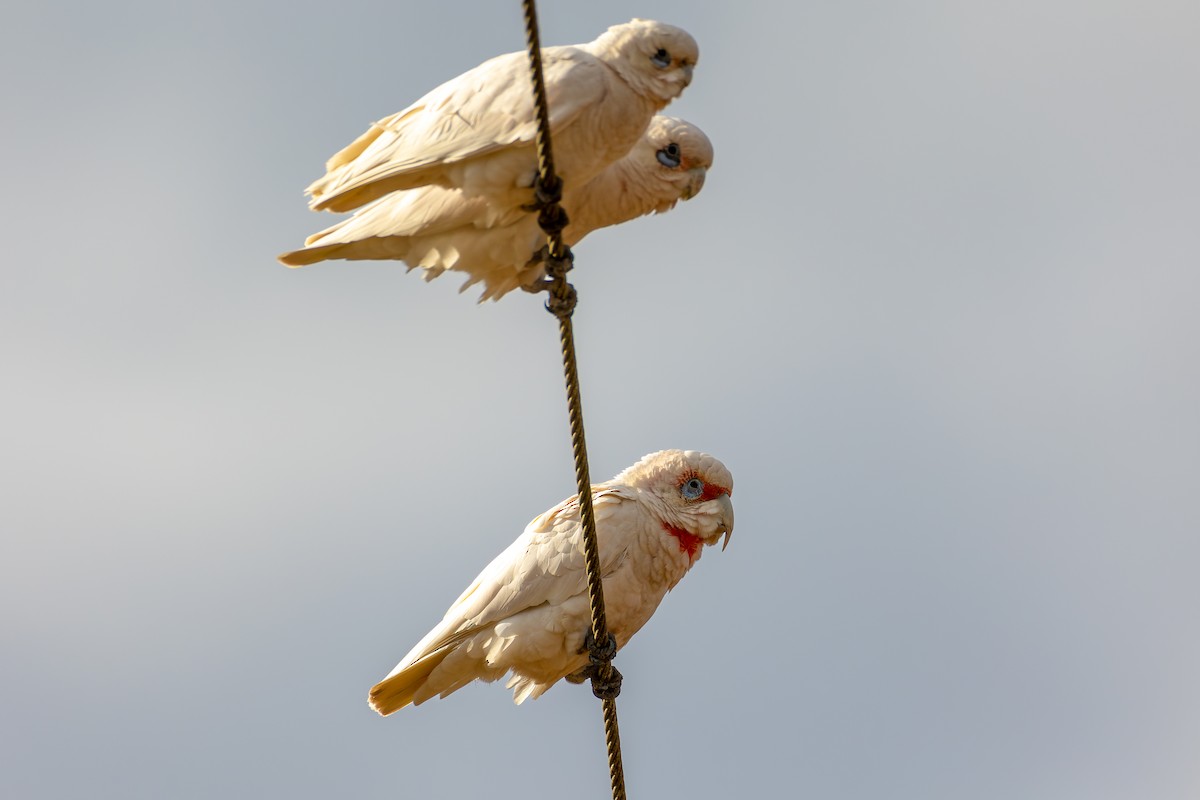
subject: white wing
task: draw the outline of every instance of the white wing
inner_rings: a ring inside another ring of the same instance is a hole
[[[524,610],[547,604],[556,605],[572,597],[586,593],[586,575],[578,501],[573,497],[532,521],[523,534],[485,568],[447,612],[442,622],[413,648],[389,675],[394,675],[425,656]],[[628,544],[618,532],[636,527],[624,524],[623,516],[639,514],[629,489],[620,486],[593,490],[593,504],[597,524],[602,576],[611,573],[628,556]]]
[[[496,57],[437,88],[406,109],[380,121],[327,163],[327,174],[309,187],[314,209],[348,210],[392,191],[439,181],[439,173],[448,165],[515,147],[531,147],[537,134],[527,57],[523,52]],[[582,111],[605,98],[609,70],[596,57],[576,47],[544,48],[544,71],[551,113],[552,132],[570,124]]]

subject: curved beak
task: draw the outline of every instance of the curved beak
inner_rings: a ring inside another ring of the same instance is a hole
[[[722,552],[727,546],[734,527],[734,510],[730,496],[725,493],[716,498],[721,507],[721,527],[724,533],[724,540],[722,546]]]
[[[684,201],[689,200],[697,195],[701,190],[705,182],[707,169],[704,167],[694,167],[688,170],[688,174],[689,178],[688,183],[681,197]]]

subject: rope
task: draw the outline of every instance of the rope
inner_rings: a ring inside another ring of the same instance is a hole
[[[535,0],[522,0],[537,119],[536,143],[539,173],[534,185],[539,225],[548,236],[544,256],[547,279],[543,285],[550,295],[545,307],[558,318],[583,537],[588,590],[592,621],[590,633],[586,640],[590,664],[581,677],[590,677],[594,694],[603,701],[603,715],[613,800],[626,800],[615,698],[620,692],[621,674],[611,665],[617,649],[616,641],[607,628],[584,430],[579,382],[571,319],[578,296],[565,275],[573,267],[573,255],[562,239],[562,231],[569,221],[561,205],[562,181],[555,173],[551,141],[548,103],[544,81]]]

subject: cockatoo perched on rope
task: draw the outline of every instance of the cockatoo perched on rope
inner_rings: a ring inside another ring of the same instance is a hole
[[[394,192],[356,211],[353,216],[306,239],[306,248],[281,255],[279,260],[290,266],[300,266],[328,259],[400,259],[413,268],[423,268],[428,281],[448,269],[466,272],[469,276],[462,289],[482,281],[485,288],[480,300],[497,299],[519,286],[532,286],[544,276],[542,260],[534,257],[546,240],[535,214],[519,211],[496,220],[488,202],[455,189],[431,186]],[[698,127],[680,119],[657,115],[629,153],[583,185],[566,184],[562,204],[571,220],[562,237],[572,247],[592,231],[648,214],[669,211],[678,201],[690,199],[700,191],[714,156],[711,142]]]
[[[390,674],[370,690],[370,705],[382,715],[453,692],[476,679],[491,682],[511,672],[507,686],[514,689],[515,703],[540,696],[563,677],[577,677],[590,661],[583,644],[591,626],[578,499],[576,495],[534,519],[516,541],[491,562],[450,608],[441,622],[410,651]],[[715,544],[723,535],[726,545],[733,528],[732,475],[719,460],[701,452],[669,450],[648,455],[609,481],[592,487],[608,628],[621,646],[649,620],[663,598],[700,558],[703,545]]]
[[[486,198],[499,216],[534,202],[532,187],[537,173],[535,146],[536,117],[526,52],[498,56],[431,91],[411,106],[380,121],[327,162],[327,173],[307,188],[314,210],[348,211],[394,191],[429,185],[443,186]],[[632,149],[654,115],[682,92],[691,80],[698,53],[696,41],[682,29],[659,22],[638,19],[611,28],[588,44],[543,48],[542,54],[556,169],[567,185],[584,183]]]

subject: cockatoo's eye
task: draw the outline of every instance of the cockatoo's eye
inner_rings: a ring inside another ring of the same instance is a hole
[[[660,48],[651,56],[651,60],[654,65],[661,69],[667,69],[671,64],[672,60],[668,51],[664,48]]]
[[[675,143],[670,143],[665,147],[657,151],[656,156],[659,163],[669,168],[676,168],[680,166],[681,162],[681,153],[679,145]]]
[[[704,489],[704,483],[698,478],[692,478],[682,484],[680,488],[681,493],[685,499],[692,500],[699,498],[702,494]]]

